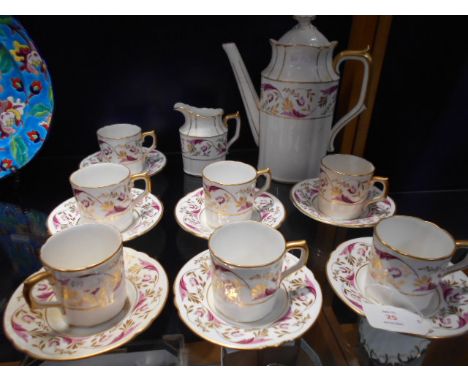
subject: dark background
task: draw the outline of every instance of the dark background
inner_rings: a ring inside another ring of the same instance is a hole
[[[260,82],[260,73],[270,60],[269,38],[279,38],[296,23],[290,16],[264,17],[63,17],[17,17],[28,31],[48,65],[52,79],[55,98],[55,110],[49,137],[40,153],[18,173],[0,181],[0,246],[0,315],[12,292],[26,276],[38,269],[37,250],[47,237],[44,221],[53,208],[72,195],[68,179],[82,158],[98,150],[95,132],[99,127],[111,123],[126,122],[138,124],[145,130],[156,129],[159,136],[159,149],[168,155],[168,166],[153,179],[153,191],[165,204],[165,215],[153,232],[132,241],[129,246],[154,256],[163,264],[172,282],[180,267],[196,253],[206,249],[206,242],[191,236],[178,227],[173,215],[173,207],[185,193],[195,188],[191,182],[200,180],[183,174],[179,154],[169,155],[180,151],[178,129],[183,124],[183,116],[173,110],[174,103],[181,101],[195,106],[220,107],[229,113],[240,110],[243,118],[241,137],[233,147],[231,158],[255,164],[256,149],[229,61],[221,47],[222,42],[236,41],[257,90]],[[366,149],[365,156],[376,165],[377,175],[388,176],[391,184],[390,195],[395,199],[398,212],[428,219],[442,225],[458,239],[467,239],[468,223],[464,210],[468,199],[467,192],[406,192],[437,190],[468,189],[468,169],[465,150],[468,140],[468,30],[466,17],[399,17],[394,17]],[[317,247],[323,244],[329,245],[327,236],[314,237],[321,227],[299,213],[289,201],[289,186],[273,185],[288,209],[288,218],[282,229],[289,240],[308,238],[318,257]],[[346,49],[352,18],[348,16],[320,16],[313,22],[329,40],[339,40],[336,53]],[[184,333],[189,341],[197,338],[179,321],[173,303],[167,303],[165,312],[143,337],[152,340],[168,333]],[[0,355],[2,360],[14,360],[20,357],[0,332]],[[355,321],[355,316],[343,306],[337,316],[342,322]],[[350,230],[354,236],[371,235],[369,230]]]
[[[48,64],[52,78],[56,104],[50,136],[39,155],[44,157],[85,156],[98,150],[94,131],[106,124],[124,122],[135,123],[147,130],[155,128],[159,136],[159,149],[165,153],[179,151],[178,129],[184,117],[173,110],[174,103],[181,101],[195,106],[220,107],[227,113],[240,110],[244,120],[240,139],[233,147],[234,151],[255,148],[236,83],[228,60],[220,45],[224,42],[236,41],[257,90],[260,82],[260,73],[270,60],[269,38],[279,38],[296,23],[290,16],[96,17],[23,17],[17,17],[26,28]],[[395,16],[393,22],[365,155],[377,167],[377,174],[390,177],[392,192],[468,188],[468,170],[465,151],[468,137],[468,49],[467,17],[431,17]],[[352,18],[348,16],[320,16],[313,22],[329,40],[339,40],[336,52],[346,49]]]

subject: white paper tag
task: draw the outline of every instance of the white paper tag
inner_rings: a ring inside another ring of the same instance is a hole
[[[362,304],[364,312],[369,323],[372,327],[389,331],[421,335],[425,335],[431,330],[432,324],[419,315],[402,308],[386,305],[369,304],[363,302]]]

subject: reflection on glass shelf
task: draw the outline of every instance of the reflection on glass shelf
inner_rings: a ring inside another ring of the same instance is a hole
[[[38,259],[39,250],[42,245],[48,236],[45,224],[46,218],[45,214],[35,210],[24,210],[16,205],[5,203],[0,203],[0,250],[3,254],[2,259],[8,258],[12,268],[18,280],[25,278],[40,268],[40,263]]]
[[[315,350],[303,339],[287,342],[278,347],[263,349],[258,351],[246,350],[245,351],[225,348],[221,348],[221,365],[226,366],[315,366],[321,366],[322,362]]]

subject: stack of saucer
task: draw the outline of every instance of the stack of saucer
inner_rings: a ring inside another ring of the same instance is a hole
[[[148,327],[159,315],[166,302],[169,290],[167,276],[161,264],[146,254],[122,246],[122,242],[140,236],[157,225],[163,215],[163,206],[160,200],[151,193],[151,175],[156,173],[164,167],[166,160],[163,154],[155,150],[156,137],[154,132],[142,133],[140,127],[133,125],[122,124],[103,127],[98,132],[98,139],[101,149],[100,153],[87,158],[81,164],[80,168],[69,177],[74,196],[57,206],[48,217],[47,226],[51,236],[41,249],[42,269],[29,277],[13,293],[5,310],[4,329],[7,336],[18,349],[37,359],[58,360],[74,360],[90,357],[122,346]],[[146,135],[154,138],[151,148],[141,147]],[[132,183],[142,179],[145,183],[145,190],[134,188]]]
[[[166,163],[166,159],[163,154],[155,149],[156,140],[154,131],[142,133],[139,126],[126,124],[119,124],[106,126],[98,130],[97,135],[101,151],[90,156],[83,160],[80,165],[81,169],[75,172],[70,178],[75,196],[63,202],[52,211],[47,220],[47,226],[50,234],[54,234],[68,228],[90,221],[98,221],[115,225],[122,233],[124,241],[131,240],[144,234],[157,225],[163,215],[163,205],[155,195],[151,194],[151,181],[149,177],[162,170]],[[132,186],[133,182],[138,179],[146,180],[146,190],[142,191]],[[150,135],[153,139],[152,147],[147,148],[142,146],[143,140]]]

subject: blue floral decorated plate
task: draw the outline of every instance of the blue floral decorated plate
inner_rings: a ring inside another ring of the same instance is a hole
[[[45,63],[33,43],[20,23],[12,17],[0,17],[0,179],[16,171],[27,164],[37,153],[43,144],[48,133],[53,110],[53,95],[50,77]]]

